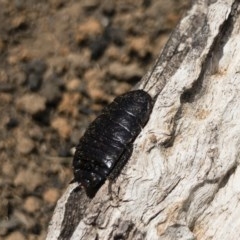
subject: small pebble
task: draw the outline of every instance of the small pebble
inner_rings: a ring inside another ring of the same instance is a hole
[[[10,52],[9,53],[9,57],[8,55],[7,61],[9,64],[13,65],[17,64],[22,61],[30,61],[28,60],[32,58],[31,52],[25,47],[20,47],[15,49]]]
[[[17,143],[17,151],[22,154],[26,155],[31,153],[34,149],[35,148],[35,144],[34,144],[33,140],[27,137],[22,136],[17,139],[18,140]]]
[[[52,76],[56,75],[57,77],[61,76],[67,71],[69,67],[67,62],[65,58],[59,57],[55,58],[52,58],[50,62],[49,63],[50,69],[51,67],[50,73],[48,72],[49,75],[51,73]]]
[[[104,73],[105,75],[104,71],[97,69],[91,69],[87,71],[86,70],[84,77],[85,80],[87,85],[87,92],[91,99],[92,99],[95,101],[104,101],[109,102],[109,95],[106,94],[106,92],[104,92],[103,83]]]
[[[73,70],[74,71],[78,74],[78,73],[82,73],[85,69],[89,68],[90,64],[90,60],[91,54],[89,49],[87,48],[81,52],[81,56],[80,54],[76,54],[72,53],[67,56],[67,60],[69,64]]]
[[[66,87],[68,91],[78,91],[80,89],[80,85],[81,83],[79,79],[75,78],[76,79],[73,79],[67,82]]]
[[[118,47],[114,46],[116,45],[110,44],[105,53],[105,57],[106,56],[112,60],[112,59],[117,60],[117,59],[121,59],[121,52]]]
[[[0,96],[0,103],[3,104],[8,104],[12,102],[13,100],[13,95],[9,93],[1,93]]]
[[[105,50],[107,47],[109,43],[109,40],[104,36],[106,35],[102,35],[98,37],[91,41],[90,45],[89,46],[89,47],[91,51],[91,59],[96,60],[98,59],[104,54]]]
[[[80,94],[76,92],[66,93],[64,94],[62,99],[60,103],[59,102],[58,111],[61,113],[65,113],[72,116],[73,117],[77,117],[78,115],[78,107],[82,99]]]
[[[151,46],[150,41],[149,43],[149,38],[146,36],[140,36],[138,37],[131,38],[128,40],[130,47],[130,51],[137,55],[138,56],[142,58],[146,57],[148,53],[152,52],[149,46]]]
[[[97,8],[99,4],[99,0],[83,0],[83,7],[87,10],[92,10],[96,8],[96,6]]]
[[[19,122],[18,119],[14,118],[10,118],[6,124],[7,131],[8,130],[10,130],[18,126]]]
[[[28,81],[27,79],[28,84],[28,88],[32,91],[38,91],[40,89],[42,82],[42,76],[39,75],[35,73],[30,73],[28,77]]]
[[[23,10],[25,5],[23,0],[16,0],[13,2],[15,7],[19,10]]]
[[[103,31],[103,29],[100,23],[97,19],[91,18],[90,18],[85,22],[80,24],[78,30],[77,34],[76,35],[76,39],[78,43],[80,43],[85,40],[86,40],[90,37],[98,36],[96,35],[101,35]]]
[[[39,59],[35,59],[27,63],[24,67],[25,71],[29,74],[32,73],[36,73],[40,75],[43,75],[47,68],[47,65],[44,60]]]
[[[117,96],[121,95],[129,91],[130,91],[131,87],[132,87],[129,83],[123,82],[118,83],[120,82],[118,82],[116,86],[113,90],[114,94]]]
[[[6,71],[2,69],[0,69],[0,79],[1,85],[3,83],[7,83],[8,79],[9,79]]]
[[[32,217],[29,216],[31,215],[21,212],[23,211],[15,210],[13,214],[13,218],[15,218],[15,219],[19,224],[20,225],[24,227],[25,229],[29,230],[31,229],[32,231],[32,228],[36,225],[38,220]]]
[[[27,20],[25,16],[24,15],[20,15],[22,16],[19,16],[12,18],[11,25],[12,29],[23,29],[23,30],[27,28]]]
[[[35,140],[40,141],[44,139],[44,134],[42,130],[39,126],[34,126],[33,128],[29,129],[28,133],[31,138]]]
[[[27,76],[27,84],[28,88],[32,91],[37,91],[40,89],[42,82],[43,78],[43,74],[44,74],[47,68],[47,64],[43,60],[39,59],[35,59],[27,63],[23,66],[23,68]]]
[[[33,213],[39,210],[41,206],[41,201],[40,199],[36,197],[30,196],[31,197],[27,197],[24,202],[24,205],[23,206],[26,211],[30,213]]]
[[[41,92],[41,96],[43,96],[46,100],[47,103],[54,106],[59,102],[61,98],[61,94],[60,89],[59,90],[61,84],[57,76],[52,76],[43,84],[40,94]]]
[[[53,119],[51,123],[51,127],[56,130],[57,130],[58,134],[63,138],[64,138],[64,139],[69,137],[71,133],[71,129],[70,125],[66,119],[62,117],[58,117],[54,119]]]
[[[0,92],[9,92],[9,93],[14,91],[15,90],[15,86],[13,84],[9,83],[2,83],[0,86]]]
[[[15,173],[13,163],[8,162],[10,161],[5,161],[4,163],[3,161],[2,168],[2,173],[7,176],[10,177],[12,177]]]
[[[65,145],[66,146],[62,145],[61,145],[58,150],[58,156],[64,158],[72,156],[71,155],[70,151],[70,147]]]
[[[102,7],[102,11],[105,15],[110,17],[114,15],[115,11],[115,5],[114,1],[110,0],[106,0],[104,1],[103,2]]]
[[[45,176],[40,174],[40,173],[33,171],[30,169],[22,169],[18,171],[16,177],[15,175],[14,184],[16,187],[22,185],[26,187],[27,191],[33,192],[37,187],[42,185],[43,184],[45,180]]]
[[[16,232],[13,232],[6,237],[5,240],[26,240],[25,236],[19,231],[14,231]]]
[[[138,80],[143,76],[144,72],[144,70],[139,66],[135,63],[127,64],[129,65],[124,65],[118,62],[115,62],[111,64],[110,63],[108,71],[109,75],[123,81],[134,81]]]
[[[88,93],[92,100],[93,99],[95,101],[103,100],[105,97],[102,96],[106,96],[103,89],[99,88],[89,88],[88,91]]]
[[[109,26],[110,27],[105,28],[105,32],[104,34],[105,34],[107,38],[108,39],[115,44],[119,46],[122,46],[124,44],[125,40],[125,34],[123,30],[122,29]]]
[[[46,98],[37,94],[28,94],[24,95],[18,99],[17,98],[16,105],[17,109],[21,111],[24,111],[32,115],[36,114],[45,110],[46,106]]]
[[[51,188],[47,190],[46,190],[43,195],[43,199],[47,202],[51,204],[55,204],[59,198],[60,196],[59,190],[55,188]]]
[[[25,72],[21,70],[22,71],[18,70],[14,72],[13,73],[11,77],[14,83],[15,84],[20,87],[26,83],[26,81],[27,77]]]

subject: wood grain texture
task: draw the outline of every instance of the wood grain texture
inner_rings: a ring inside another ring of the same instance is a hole
[[[119,177],[109,190],[109,181],[105,183],[93,200],[89,201],[84,196],[70,199],[69,190],[65,193],[55,210],[47,239],[64,239],[62,229],[66,228],[66,222],[59,220],[64,218],[75,219],[74,209],[64,207],[72,200],[72,206],[81,205],[78,221],[74,221],[76,228],[66,235],[65,239],[75,240],[80,239],[180,239],[240,239],[240,170],[239,166],[240,124],[240,11],[239,1],[221,0],[217,1],[195,1],[192,7],[179,24],[152,69],[143,78],[137,88],[143,88],[156,98],[155,105],[148,123],[134,143],[134,150],[131,158]]]

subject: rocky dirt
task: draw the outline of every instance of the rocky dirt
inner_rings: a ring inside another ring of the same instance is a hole
[[[167,40],[171,31],[175,27],[184,11],[188,8],[190,0],[146,0],[136,1],[122,0],[116,1],[112,0],[72,0],[68,1],[58,0],[41,1],[27,0],[0,0],[0,164],[0,239],[14,240],[31,239],[45,239],[48,224],[57,201],[72,178],[71,162],[74,149],[87,126],[96,116],[102,108],[116,96],[130,90],[133,85],[137,83],[153,63]]]

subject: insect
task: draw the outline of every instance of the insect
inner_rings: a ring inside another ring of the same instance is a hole
[[[132,143],[141,131],[148,120],[152,109],[152,98],[148,93],[142,90],[134,90],[115,98],[114,101],[104,108],[101,114],[90,124],[82,138],[80,140],[74,156],[73,163],[74,181],[78,183],[85,188],[86,192],[89,197],[93,197],[108,177],[109,178],[114,173],[120,171],[130,156]]]

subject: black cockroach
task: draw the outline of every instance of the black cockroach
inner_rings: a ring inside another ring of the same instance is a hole
[[[104,108],[102,112],[89,126],[77,146],[73,162],[74,181],[77,182],[84,187],[88,196],[93,197],[98,190],[102,185],[106,179],[120,171],[128,159],[131,152],[131,147],[133,142],[140,132],[148,120],[152,109],[152,98],[148,93],[142,90],[134,90],[115,98],[113,102]]]

